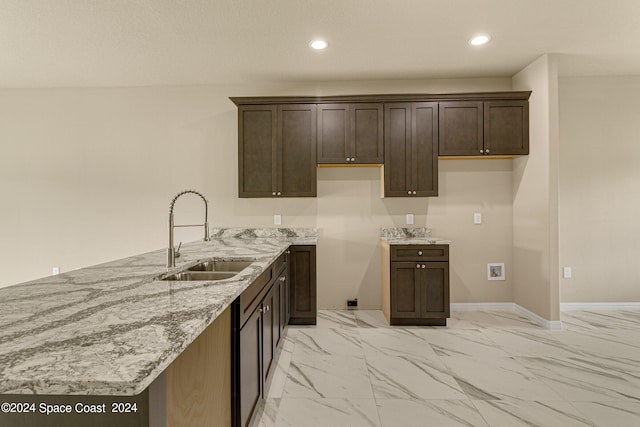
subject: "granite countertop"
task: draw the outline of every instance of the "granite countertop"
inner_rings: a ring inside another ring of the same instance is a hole
[[[431,229],[424,227],[400,228],[390,227],[381,229],[380,238],[384,241],[391,245],[416,245],[439,244],[451,244],[450,240],[440,238],[431,236]]]
[[[292,244],[317,244],[316,229],[235,229],[212,229],[212,241],[188,243],[182,246],[175,270],[181,270],[202,260],[209,259],[255,261],[233,278],[214,282],[175,282],[153,280],[166,272],[166,249],[156,251],[0,289],[0,394],[134,395],[144,391],[199,334],[208,326],[280,255]]]

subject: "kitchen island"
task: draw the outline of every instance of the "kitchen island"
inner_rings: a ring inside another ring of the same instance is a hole
[[[168,425],[163,414],[155,415],[156,397],[161,401],[168,396],[164,391],[166,379],[164,373],[211,326],[228,333],[226,337],[211,335],[228,354],[230,329],[216,324],[218,320],[228,323],[232,304],[266,269],[292,245],[316,245],[316,229],[273,229],[215,229],[210,242],[195,242],[183,245],[174,270],[180,271],[203,260],[244,260],[252,263],[232,278],[210,282],[158,281],[167,274],[165,249],[0,289],[0,392],[3,402],[36,402],[35,412],[13,404],[12,411],[0,412],[0,425],[17,425],[17,410],[22,409],[21,419],[39,419],[37,425],[63,425],[44,423],[62,419],[60,414],[42,415],[37,403],[61,401],[58,411],[66,411],[66,401],[89,405],[83,423],[96,426],[108,418],[99,412],[102,403],[116,402],[117,407],[136,404],[136,417],[118,413],[117,425],[126,425],[126,418],[136,419],[128,425],[138,425],[138,418],[144,418],[144,403],[148,403],[149,425]],[[135,396],[141,397],[143,402],[136,402]]]

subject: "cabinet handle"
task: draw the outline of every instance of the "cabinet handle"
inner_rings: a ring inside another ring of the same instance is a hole
[[[288,251],[287,249],[286,254],[290,254],[291,253],[289,249]]]
[[[482,155],[484,152],[484,150],[481,149],[480,152]]]
[[[487,149],[485,150],[486,154],[489,154],[490,153],[489,149]]]
[[[275,196],[276,194],[276,192],[273,192],[272,195]]]
[[[260,308],[259,311],[261,313],[264,311],[263,308]]]
[[[352,162],[355,161],[355,158],[352,157],[351,160]]]
[[[418,255],[421,256],[422,256],[423,252],[422,251],[418,251]]]
[[[408,191],[408,194],[411,195],[411,191]]]
[[[284,277],[282,277],[279,279],[281,282],[285,282],[286,281],[286,277],[282,276]]]
[[[350,159],[348,156],[346,159],[347,162],[351,160]]]
[[[416,196],[416,191],[415,190],[412,192],[414,196],[415,194]]]
[[[416,267],[417,268],[419,269],[420,268],[420,264],[417,264]]]
[[[426,266],[424,263],[422,266],[422,269],[425,269],[426,267]]]
[[[277,195],[280,196],[281,194],[281,192],[277,192]]]

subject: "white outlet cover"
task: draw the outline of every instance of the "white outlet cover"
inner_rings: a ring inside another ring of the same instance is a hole
[[[482,224],[482,215],[483,214],[475,212],[473,217],[474,223],[475,225],[479,225]]]
[[[274,225],[281,225],[282,223],[282,218],[280,214],[276,214],[275,216],[274,214]]]
[[[572,276],[572,271],[571,267],[563,267],[563,278],[568,279],[570,279]]]
[[[52,275],[56,275],[60,274],[60,268],[58,267],[53,267],[52,270]]]
[[[407,214],[406,217],[406,224],[409,225],[413,225],[414,223],[414,215],[412,214]]]

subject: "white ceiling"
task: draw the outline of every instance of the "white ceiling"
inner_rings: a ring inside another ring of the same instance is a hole
[[[466,77],[510,77],[543,53],[559,53],[560,72],[564,75],[640,75],[640,0],[17,0],[0,0],[0,88],[212,84],[276,81],[297,81],[411,79]],[[466,41],[477,32],[489,32],[493,38],[491,44],[474,49]],[[312,51],[307,44],[315,37],[325,38],[331,45],[324,51]]]

